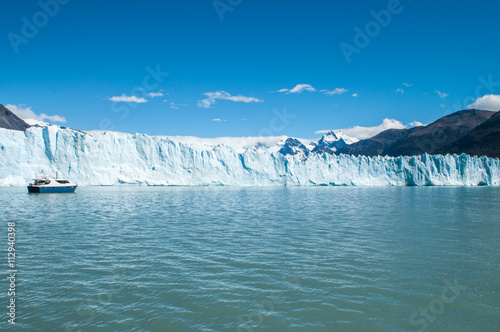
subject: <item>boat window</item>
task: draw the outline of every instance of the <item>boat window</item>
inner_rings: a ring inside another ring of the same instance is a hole
[[[65,184],[70,182],[66,180],[55,180],[59,183],[64,184]]]

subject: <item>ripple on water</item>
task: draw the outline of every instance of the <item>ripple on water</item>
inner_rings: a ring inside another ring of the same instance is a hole
[[[18,306],[19,328],[38,330],[89,330],[170,331],[201,330],[208,331],[261,329],[270,331],[287,330],[327,331],[336,330],[404,331],[418,330],[424,322],[433,330],[468,330],[497,331],[500,327],[500,245],[499,188],[353,188],[349,187],[293,188],[98,188],[81,187],[74,195],[29,195],[19,188],[0,188],[0,197],[11,205],[3,208],[2,221],[16,221],[19,279]],[[439,301],[450,284],[460,286],[458,294],[430,321],[419,315],[419,310]]]

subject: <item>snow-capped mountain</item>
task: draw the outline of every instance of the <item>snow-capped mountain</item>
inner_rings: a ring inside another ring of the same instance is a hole
[[[309,155],[311,153],[309,149],[300,141],[298,139],[292,138],[288,138],[285,142],[284,144],[278,152],[285,156],[296,156],[300,158],[301,160],[305,160]]]
[[[58,171],[61,176],[83,185],[113,185],[130,184],[153,185],[236,185],[240,186],[259,185],[402,185],[500,185],[500,161],[496,159],[463,155],[427,155],[408,157],[371,157],[311,153],[304,159],[306,142],[292,139],[285,140],[281,148],[294,154],[284,155],[280,152],[258,151],[249,148],[240,153],[226,144],[220,144],[210,149],[205,149],[192,144],[177,142],[167,137],[107,132],[92,135],[73,129],[50,125],[45,127],[33,126],[23,131],[0,128],[0,185],[26,185],[38,173],[54,174]]]
[[[335,132],[331,131],[321,137],[318,141],[314,143],[314,147],[312,150],[313,153],[324,153],[333,154],[340,149],[347,145],[358,142],[359,140],[355,138],[350,137],[346,135],[340,131]]]

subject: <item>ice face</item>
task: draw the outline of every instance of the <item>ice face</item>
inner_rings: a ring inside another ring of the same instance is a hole
[[[427,155],[408,157],[370,157],[311,153],[304,159],[304,155],[291,155],[285,156],[278,152],[264,152],[251,149],[240,152],[225,144],[206,149],[196,145],[175,141],[167,137],[107,132],[94,136],[75,130],[54,126],[30,127],[25,132],[0,129],[0,185],[25,185],[34,178],[36,173],[54,174],[59,171],[59,176],[82,185],[108,185],[131,184],[154,185],[227,185],[241,186],[298,185],[367,185],[371,186],[440,185],[500,185],[500,163],[498,159],[460,155]]]

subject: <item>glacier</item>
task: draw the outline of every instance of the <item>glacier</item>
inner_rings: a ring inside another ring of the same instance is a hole
[[[427,155],[395,158],[383,156],[371,157],[329,154],[325,153],[309,154],[306,158],[296,155],[286,155],[273,151],[257,151],[250,149],[239,151],[223,143],[211,148],[203,148],[197,145],[180,142],[168,137],[112,132],[102,132],[95,136],[85,132],[53,125],[31,127],[24,131],[0,129],[0,186],[25,186],[37,173],[56,174],[80,185],[145,185],[208,186],[220,185],[229,186],[316,186],[320,185],[373,186],[431,186],[435,185],[468,186],[483,185],[498,186],[500,182],[500,163],[498,158],[476,157],[465,155]]]

